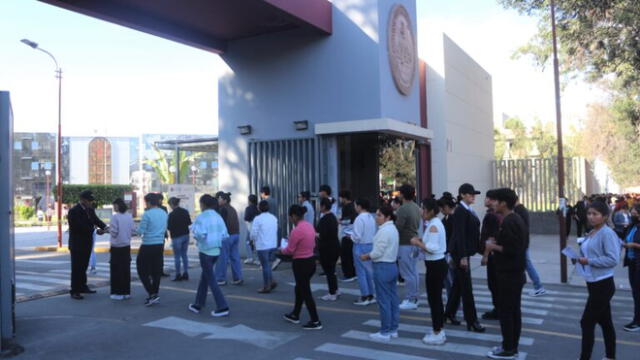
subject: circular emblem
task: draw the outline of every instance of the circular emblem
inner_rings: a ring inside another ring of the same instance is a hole
[[[417,57],[416,43],[410,16],[404,5],[397,4],[392,8],[391,15],[389,19],[388,32],[388,50],[391,72],[396,86],[399,92],[404,95],[409,95],[416,75]]]

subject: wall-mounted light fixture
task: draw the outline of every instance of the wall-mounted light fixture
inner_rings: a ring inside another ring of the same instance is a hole
[[[241,135],[250,135],[252,132],[252,126],[250,125],[241,125],[243,126],[238,126],[238,128],[240,132]]]
[[[304,120],[300,121],[294,121],[295,129],[298,131],[303,131],[308,129],[308,122],[307,120]]]

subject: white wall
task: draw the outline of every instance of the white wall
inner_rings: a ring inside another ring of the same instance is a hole
[[[70,184],[88,184],[88,145],[91,139],[92,138],[69,138],[70,146],[69,152],[70,156]]]
[[[427,53],[426,60],[428,65],[427,84],[427,95],[429,126],[434,132],[434,139],[432,143],[433,185],[434,193],[439,195],[447,190],[456,196],[458,187],[463,183],[468,182],[484,193],[493,186],[493,175],[491,166],[494,154],[492,80],[488,73],[446,35],[438,35]],[[476,207],[482,209],[482,196],[479,196]]]
[[[89,184],[89,172],[88,168],[89,158],[89,144],[93,137],[72,137],[69,139],[70,145],[70,184]],[[130,183],[129,165],[130,155],[130,147],[129,138],[108,138],[111,144],[112,168],[112,175],[111,184],[126,185]]]

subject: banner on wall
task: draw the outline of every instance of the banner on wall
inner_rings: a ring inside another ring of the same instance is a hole
[[[192,218],[195,216],[195,186],[187,184],[174,184],[168,186],[168,194],[169,198],[174,197],[180,199],[180,206],[188,211]]]

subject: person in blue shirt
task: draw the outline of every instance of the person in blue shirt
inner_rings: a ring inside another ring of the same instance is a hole
[[[199,313],[206,303],[207,291],[210,288],[216,303],[216,310],[212,311],[211,315],[215,317],[229,316],[229,307],[219,286],[215,278],[214,271],[214,266],[221,252],[222,240],[229,238],[228,230],[223,219],[217,212],[218,207],[218,203],[217,199],[210,195],[206,194],[200,198],[200,205],[202,212],[197,218],[192,227],[192,232],[197,244],[202,272],[196,295],[195,303],[189,305],[188,309],[195,313]]]
[[[148,295],[144,306],[150,306],[159,303],[159,289],[163,268],[163,248],[168,219],[168,213],[159,207],[159,200],[156,194],[148,193],[144,198],[147,207],[143,215],[138,229],[138,233],[141,237],[142,241],[136,261],[138,275]]]
[[[640,205],[635,205],[630,212],[631,218],[631,224],[624,239],[624,246],[626,250],[624,261],[624,265],[628,267],[628,276],[634,302],[634,316],[632,321],[624,326],[624,331],[635,332],[640,332],[640,221],[639,217],[640,213]]]

